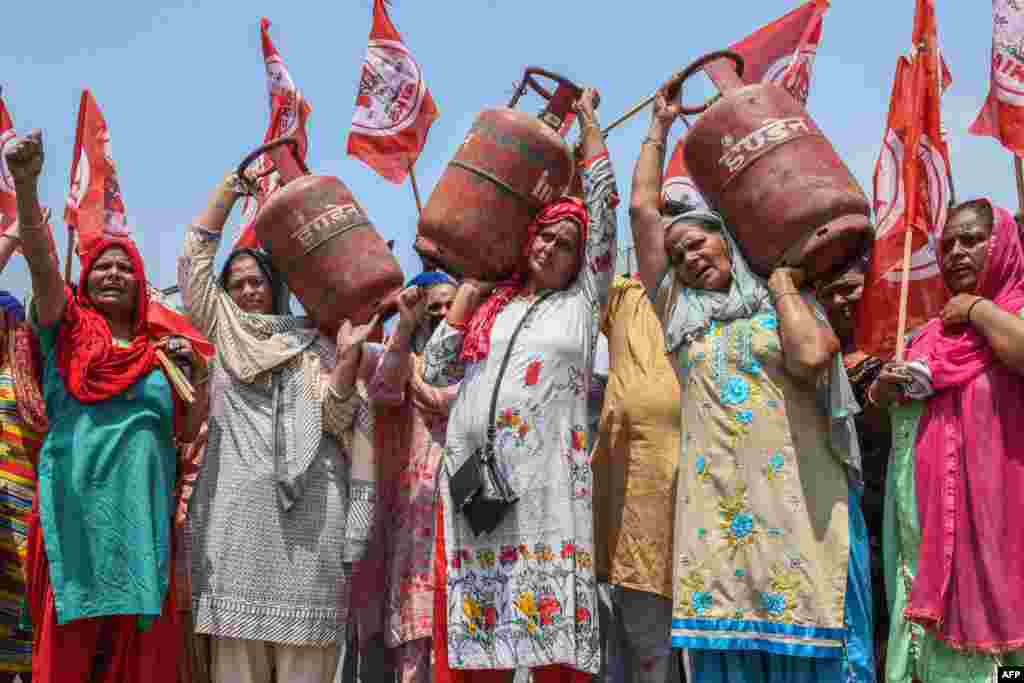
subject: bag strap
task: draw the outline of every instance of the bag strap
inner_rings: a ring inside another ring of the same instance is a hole
[[[488,453],[492,450],[496,433],[495,425],[497,404],[503,379],[516,341],[527,320],[539,305],[556,292],[552,290],[544,294],[531,304],[517,324],[511,336],[499,370],[490,404],[487,432],[487,439],[486,448]]]

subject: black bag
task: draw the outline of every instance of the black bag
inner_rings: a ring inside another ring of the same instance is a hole
[[[455,508],[466,516],[475,535],[493,532],[512,507],[518,500],[518,496],[497,466],[494,453],[495,427],[497,403],[502,382],[516,340],[526,321],[540,303],[554,292],[547,292],[532,304],[518,323],[511,337],[497,377],[490,405],[486,445],[477,449],[450,479],[450,491]]]

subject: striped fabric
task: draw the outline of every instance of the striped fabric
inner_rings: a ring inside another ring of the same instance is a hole
[[[27,517],[31,509],[35,486],[35,476],[30,454],[37,453],[41,443],[41,437],[24,426],[17,410],[11,366],[5,361],[0,366],[0,672],[29,672],[31,668],[31,634],[17,630],[25,589],[23,564],[25,559],[27,534]]]

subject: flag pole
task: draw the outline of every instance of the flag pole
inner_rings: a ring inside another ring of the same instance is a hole
[[[414,197],[418,213],[422,215],[422,204],[414,169],[414,164],[410,163],[408,167],[409,172],[409,176]]]
[[[1024,214],[1024,166],[1020,157],[1013,153],[1014,167],[1017,187],[1019,212]]]
[[[71,283],[71,277],[72,265],[75,243],[75,230],[68,230],[68,240],[65,267],[65,282],[70,285]]]

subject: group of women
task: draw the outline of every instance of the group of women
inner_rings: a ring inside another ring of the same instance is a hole
[[[423,273],[398,298],[399,320],[385,341],[379,317],[359,326],[343,320],[334,340],[289,310],[288,286],[262,250],[233,250],[219,274],[213,268],[223,226],[247,183],[229,174],[187,231],[178,273],[186,314],[216,350],[209,364],[190,342],[151,325],[144,262],[130,239],[105,236],[83,251],[78,286],[63,281],[36,186],[44,158],[38,133],[17,140],[6,156],[17,191],[18,223],[0,238],[0,260],[20,245],[33,281],[28,313],[6,296],[0,350],[0,510],[11,523],[0,546],[5,572],[2,666],[34,681],[177,681],[184,652],[173,565],[187,555],[192,621],[187,628],[209,639],[213,680],[223,683],[372,680],[374,649],[392,658],[388,674],[410,682],[506,681],[525,668],[537,683],[611,678],[602,648],[594,518],[607,502],[596,498],[590,459],[590,385],[602,320],[614,274],[617,189],[589,88],[577,103],[583,197],[560,197],[540,210],[525,239],[520,270],[506,282],[453,281],[441,273]],[[906,363],[884,363],[852,348],[852,316],[864,277],[859,264],[812,284],[798,268],[778,268],[765,280],[751,270],[721,215],[705,208],[665,212],[660,195],[666,141],[679,110],[660,93],[634,172],[629,213],[642,285],[656,313],[681,393],[672,548],[664,548],[672,573],[671,647],[689,651],[689,672],[697,682],[872,681],[878,664],[890,682],[984,681],[998,664],[1023,663],[1024,617],[1013,596],[1024,589],[1024,534],[1013,523],[1024,466],[1013,418],[1024,410],[1024,254],[1014,217],[983,199],[954,208],[939,240],[940,264],[951,298],[941,316],[913,334]],[[184,489],[189,489],[184,546],[173,525]]]

